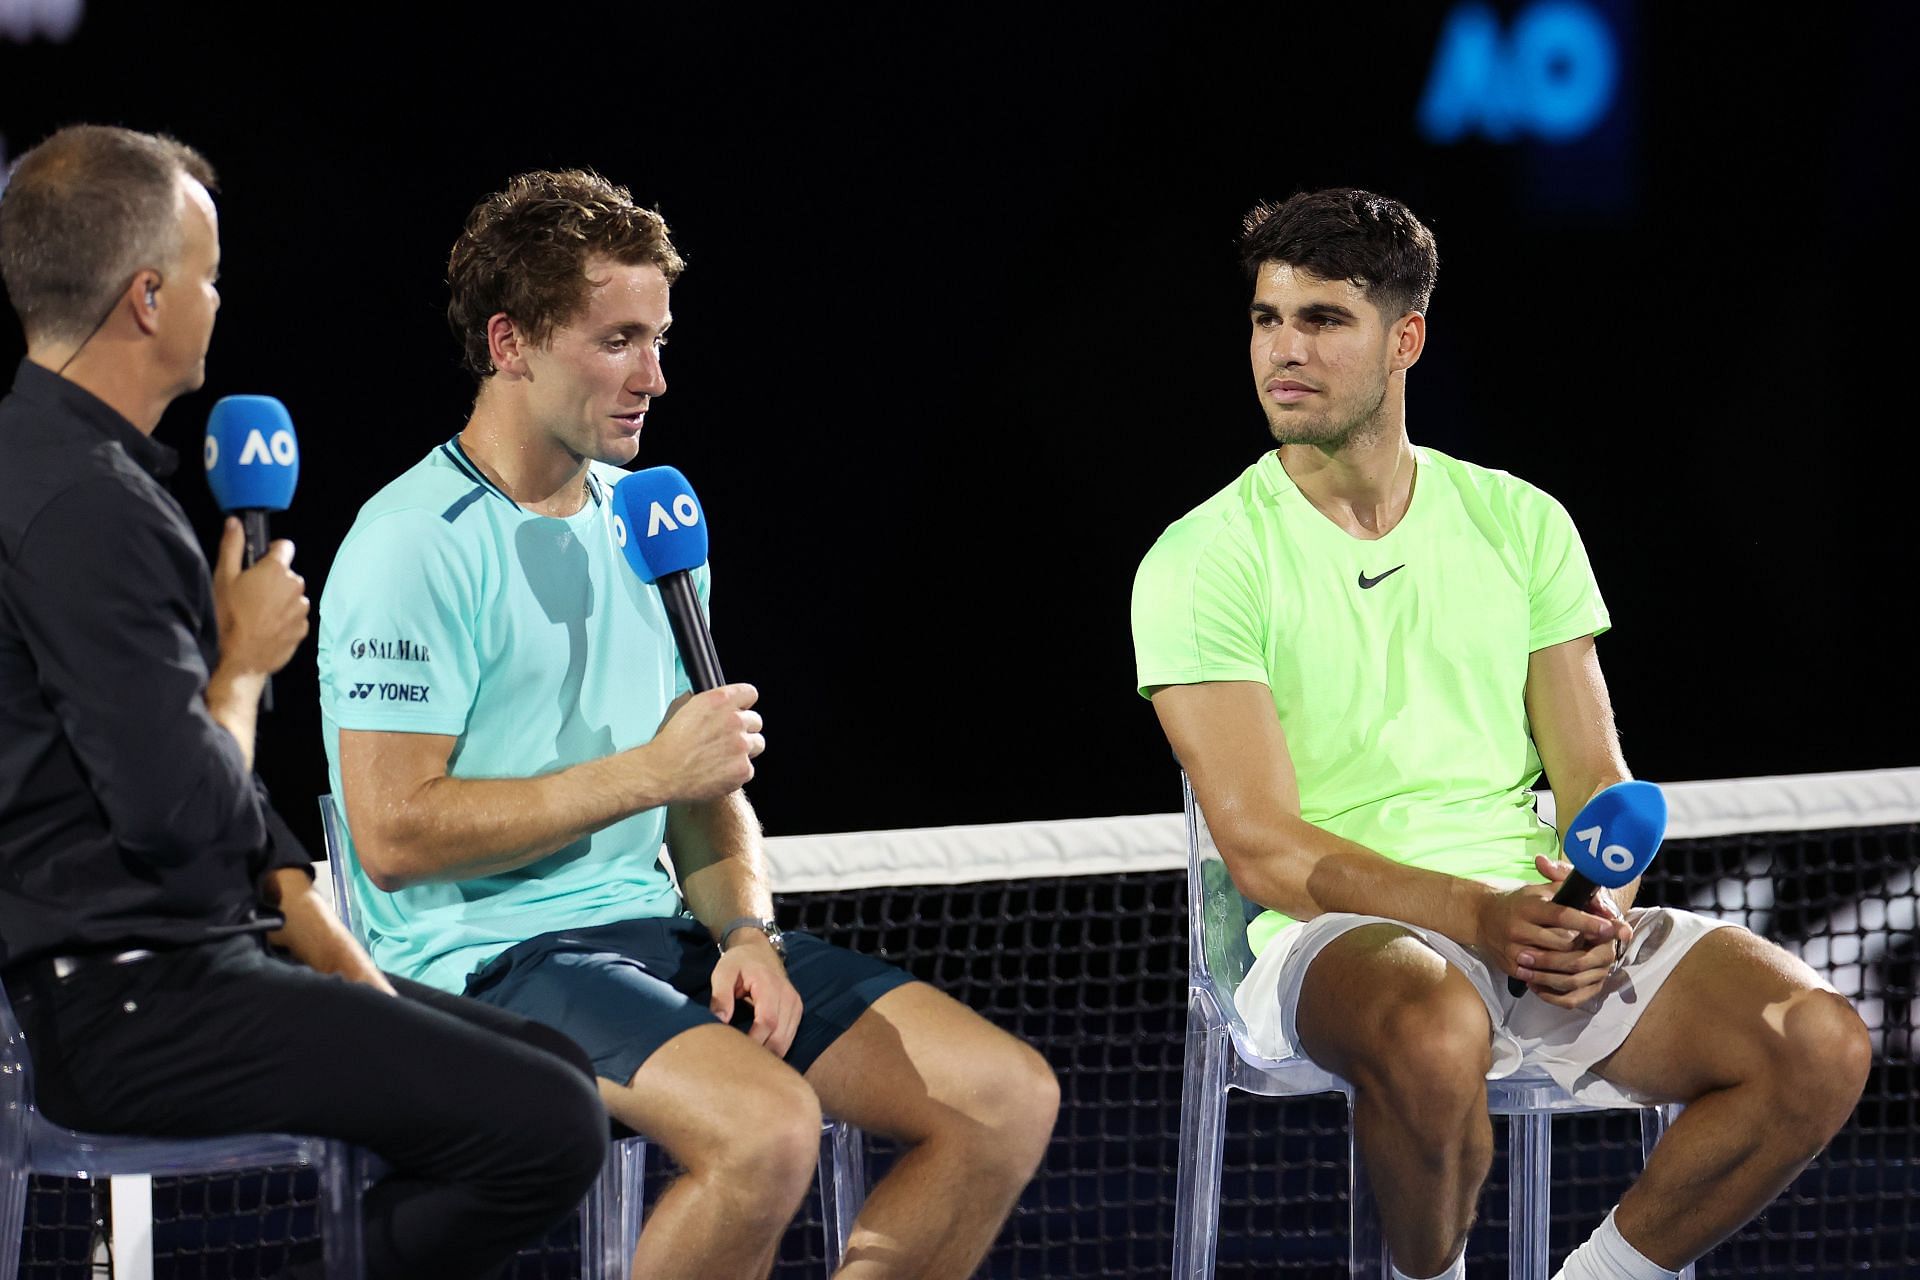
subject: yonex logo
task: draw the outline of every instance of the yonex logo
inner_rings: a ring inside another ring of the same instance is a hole
[[[403,702],[426,703],[429,699],[429,686],[394,683],[363,683],[355,683],[348,695],[349,699],[364,699]]]
[[[623,548],[628,544],[628,531],[627,526],[623,518],[617,514],[612,517],[613,534],[617,545]]]
[[[697,505],[690,494],[681,494],[672,499],[671,514],[657,501],[650,504],[648,529],[646,536],[651,538],[663,531],[676,531],[683,526],[690,526],[698,523],[700,513]]]

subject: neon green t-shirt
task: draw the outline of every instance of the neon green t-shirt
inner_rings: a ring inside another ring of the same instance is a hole
[[[1529,656],[1533,651],[1607,630],[1610,621],[1577,530],[1557,500],[1513,476],[1416,447],[1417,473],[1409,510],[1380,540],[1355,539],[1311,506],[1270,451],[1230,485],[1166,529],[1136,575],[1131,612],[1139,689],[1216,681],[1257,681],[1269,686],[1296,770],[1304,819],[1402,863],[1495,884],[1539,882],[1532,856],[1556,851],[1555,832],[1536,816],[1531,792],[1542,771],[1523,700]],[[1249,925],[1248,940],[1256,955],[1292,918],[1269,910]]]
[[[659,592],[632,573],[613,539],[608,496],[623,471],[596,463],[589,470],[590,500],[571,518],[530,514],[492,485],[462,452],[456,438],[382,488],[362,509],[333,563],[321,601],[318,658],[322,723],[333,793],[342,796],[338,734],[344,729],[454,736],[448,774],[458,779],[527,778],[623,751],[651,740],[672,698],[689,688]],[[666,810],[657,808],[628,816],[522,868],[456,883],[427,883],[387,894],[368,881],[348,840],[342,871],[351,876],[373,957],[384,969],[459,993],[468,975],[501,951],[539,933],[678,914],[683,904],[661,860]],[[705,566],[694,573],[703,601],[708,591]]]

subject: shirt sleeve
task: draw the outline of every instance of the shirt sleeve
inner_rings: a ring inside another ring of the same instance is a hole
[[[1557,500],[1536,490],[1538,500],[1530,516],[1530,652],[1542,649],[1579,637],[1599,635],[1610,628],[1610,618],[1582,541],[1570,515]]]
[[[1189,518],[1170,527],[1150,550],[1137,571],[1131,604],[1137,690],[1146,697],[1158,686],[1236,680],[1270,683],[1267,661],[1268,586],[1230,528],[1215,521]]]
[[[78,484],[55,497],[34,519],[11,567],[8,597],[41,679],[41,687],[85,773],[118,845],[130,855],[160,866],[178,866],[204,854],[248,858],[261,848],[267,835],[258,793],[237,741],[211,717],[204,696],[210,676],[198,642],[212,590],[200,549],[156,497],[130,494],[124,481],[103,477]]]
[[[313,874],[311,854],[274,808],[264,783],[255,775],[253,779],[266,830],[265,844],[255,854],[249,867],[257,885],[275,870],[298,868],[305,871],[311,880]]]
[[[464,560],[446,522],[433,512],[404,510],[387,513],[351,531],[329,574],[320,609],[320,673],[322,702],[341,729],[457,735],[463,732],[477,693],[480,668],[475,636],[481,596],[474,571]]]

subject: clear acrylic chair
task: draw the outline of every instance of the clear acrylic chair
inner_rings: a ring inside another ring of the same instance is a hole
[[[1182,774],[1189,870],[1189,1001],[1181,1121],[1173,1275],[1176,1280],[1212,1280],[1215,1271],[1227,1090],[1236,1089],[1259,1096],[1288,1097],[1330,1092],[1345,1093],[1349,1104],[1350,1177],[1349,1274],[1357,1280],[1387,1277],[1387,1251],[1351,1124],[1352,1087],[1303,1057],[1268,1058],[1255,1049],[1234,997],[1253,960],[1244,936],[1251,909],[1235,887],[1196,802],[1190,780]],[[1556,1114],[1609,1110],[1576,1101],[1545,1075],[1518,1075],[1488,1082],[1489,1112],[1508,1118],[1509,1280],[1547,1280],[1550,1192],[1551,1118]],[[1678,1107],[1640,1107],[1643,1158],[1652,1151]],[[1691,1265],[1681,1273],[1683,1280],[1694,1280]]]
[[[607,1161],[580,1207],[581,1280],[626,1280],[640,1231],[644,1204],[645,1138],[636,1134],[610,1143]],[[819,1190],[825,1241],[826,1271],[831,1276],[844,1255],[854,1220],[867,1193],[864,1139],[859,1130],[830,1118],[823,1123],[819,1167]],[[350,875],[345,870],[340,808],[329,793],[318,797],[334,910],[348,930],[365,945],[364,922],[356,909]]]
[[[351,1148],[342,1141],[276,1134],[244,1134],[193,1139],[154,1138],[84,1133],[61,1126],[40,1115],[34,1100],[30,1059],[23,1032],[0,988],[0,1201],[0,1280],[15,1280],[20,1267],[20,1249],[31,1173],[96,1178],[137,1175],[177,1176],[219,1173],[252,1168],[302,1166],[316,1169],[320,1177],[319,1225],[327,1280],[357,1280],[363,1269],[360,1199]]]

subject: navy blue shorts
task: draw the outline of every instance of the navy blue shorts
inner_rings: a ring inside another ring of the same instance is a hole
[[[716,1023],[710,1008],[710,977],[721,952],[704,926],[689,916],[637,920],[539,935],[502,952],[468,978],[466,996],[538,1021],[569,1036],[588,1053],[597,1074],[624,1086],[652,1053],[682,1031]],[[909,974],[884,962],[830,944],[806,932],[786,932],[786,971],[803,1004],[802,1020],[784,1061],[802,1073],[882,995],[913,980]],[[732,1024],[743,1029],[751,1025],[751,1007],[739,1004]]]

